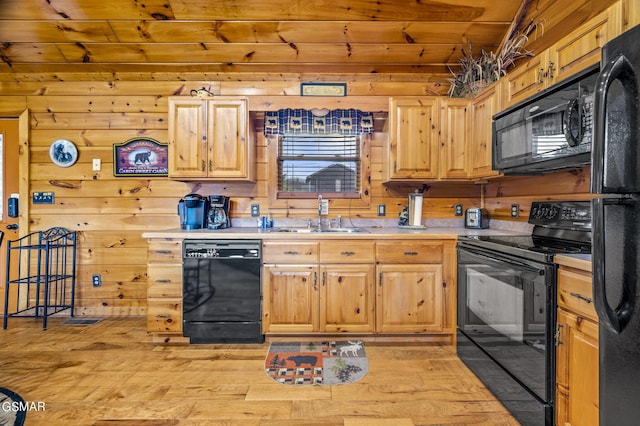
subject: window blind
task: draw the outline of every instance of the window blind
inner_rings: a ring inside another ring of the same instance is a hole
[[[278,192],[334,193],[356,193],[360,191],[361,160],[360,155],[360,136],[350,135],[285,134],[279,138],[278,155]]]

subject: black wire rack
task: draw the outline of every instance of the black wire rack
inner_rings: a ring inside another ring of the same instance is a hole
[[[19,239],[7,241],[5,301],[3,321],[3,329],[7,328],[9,317],[23,317],[42,318],[43,329],[47,329],[47,317],[69,309],[71,318],[74,314],[76,270],[77,233],[57,226],[43,231],[31,233]]]

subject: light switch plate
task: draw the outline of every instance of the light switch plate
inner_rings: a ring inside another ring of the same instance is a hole
[[[33,192],[32,195],[32,200],[33,204],[54,204],[55,202],[55,196],[54,192],[50,191],[46,191],[48,192]]]
[[[377,216],[385,216],[386,214],[386,205],[384,204],[378,204],[377,209]]]
[[[95,171],[100,171],[101,169],[101,160],[98,158],[94,158],[92,164],[92,170]]]

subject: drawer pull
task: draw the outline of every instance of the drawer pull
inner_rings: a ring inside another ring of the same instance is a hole
[[[156,253],[159,254],[170,254],[173,252],[169,250],[156,250]]]
[[[297,255],[300,253],[296,251],[285,251],[284,254],[287,255]]]
[[[412,251],[408,252],[404,252],[404,255],[409,256],[413,256],[418,255],[418,252]]]
[[[345,251],[341,252],[341,255],[347,256],[351,256],[355,255],[355,252],[351,251]]]
[[[592,303],[592,298],[587,297],[581,294],[573,292],[571,292],[570,295],[574,297],[582,300],[588,303]]]
[[[156,318],[165,319],[169,318],[169,315],[156,315]]]
[[[168,279],[159,279],[155,281],[158,283],[163,283],[161,284],[169,283],[172,281]]]

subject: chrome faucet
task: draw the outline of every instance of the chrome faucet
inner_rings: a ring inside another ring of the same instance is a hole
[[[320,228],[321,228],[322,224],[322,196],[320,193],[318,196],[318,218],[317,227]]]

